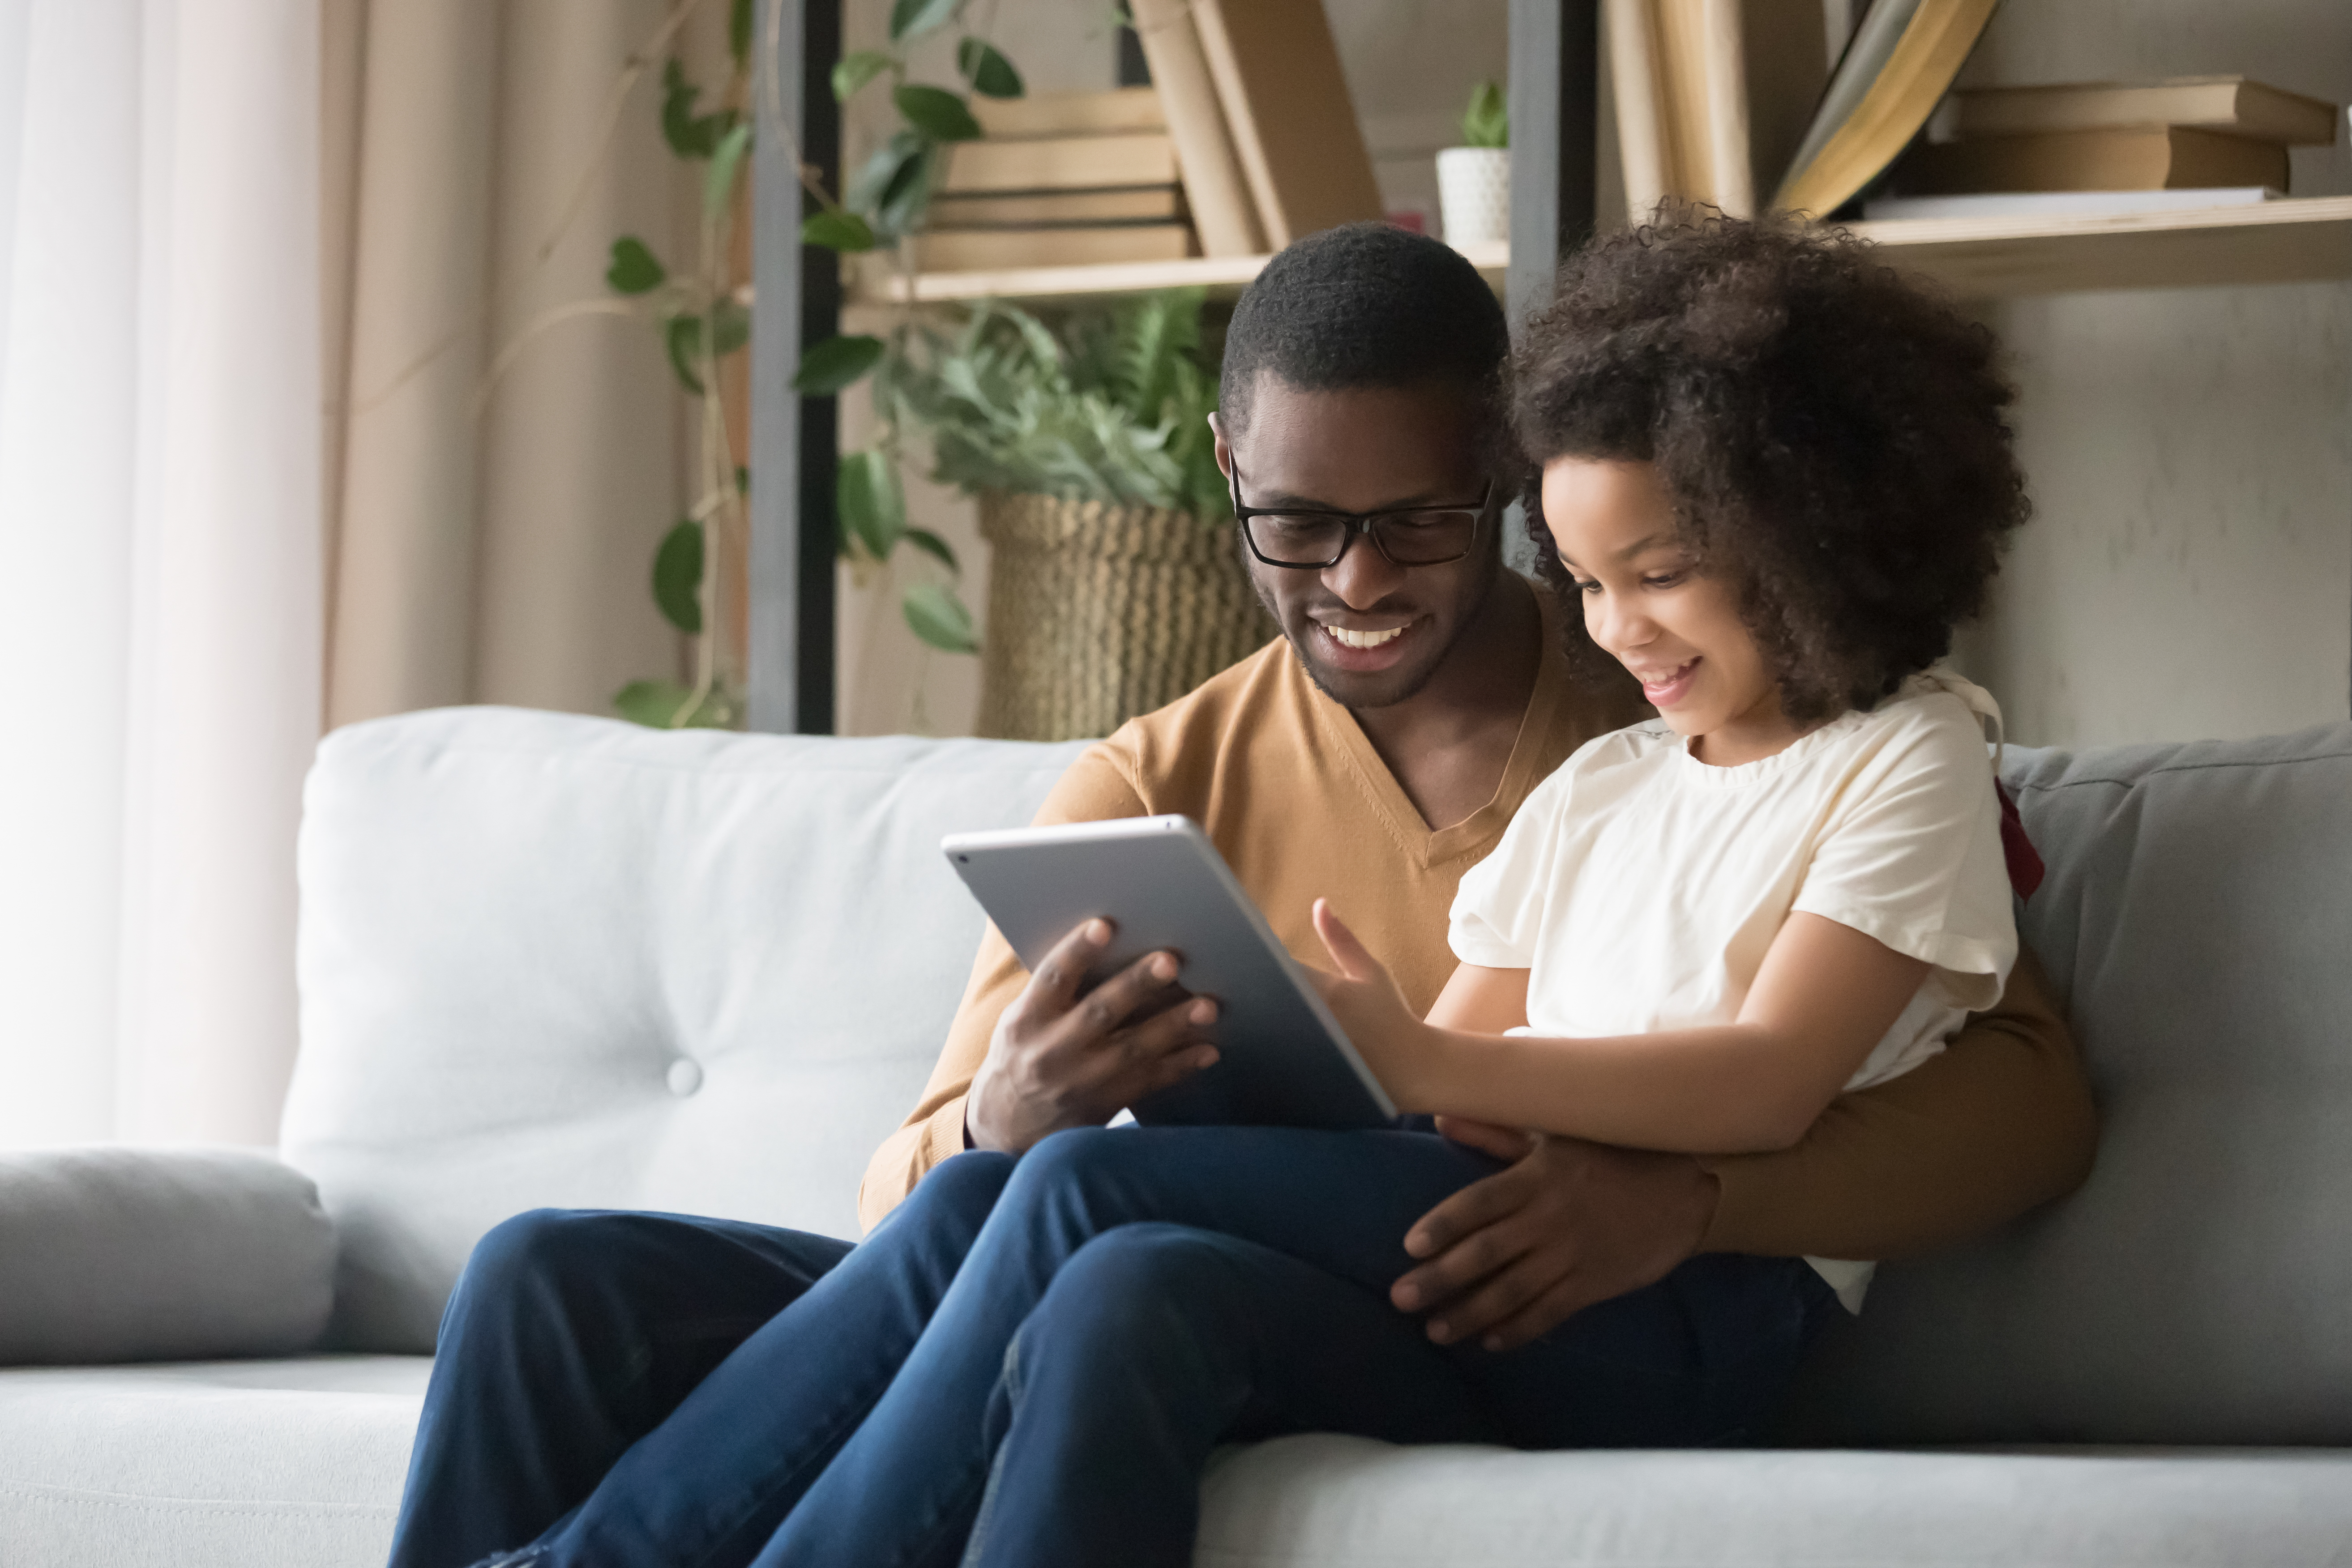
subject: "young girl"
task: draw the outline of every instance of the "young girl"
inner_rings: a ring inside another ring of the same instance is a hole
[[[1449,933],[1461,965],[1423,1024],[1328,907],[1317,919],[1343,975],[1329,994],[1359,1048],[1401,1105],[1659,1151],[1726,1153],[1792,1145],[1835,1096],[1911,1070],[2000,993],[2017,950],[1997,795],[1979,721],[2000,721],[1990,696],[1937,666],[1955,620],[1977,608],[2000,537],[2025,515],[1988,337],[1870,264],[1860,246],[1723,221],[1598,246],[1570,268],[1555,305],[1531,325],[1517,373],[1514,423],[1542,479],[1531,521],[1544,575],[1583,616],[1576,654],[1622,663],[1661,717],[1588,743],[1532,794],[1491,856],[1462,879]],[[1868,1264],[1808,1260],[1858,1310]]]
[[[1991,1001],[2014,954],[1991,774],[1965,684],[1932,669],[2024,510],[1986,335],[1878,268],[1856,241],[1718,220],[1601,240],[1572,260],[1517,369],[1517,422],[1543,474],[1537,534],[1554,588],[1582,606],[1581,655],[1632,668],[1663,717],[1587,745],[1528,800],[1492,856],[1462,880],[1452,934],[1463,967],[1423,1021],[1327,908],[1316,919],[1343,973],[1326,982],[1351,1037],[1405,1109],[1523,1129],[1671,1150],[1731,1152],[1793,1142],[1842,1086],[1900,1074],[1937,1049],[1967,1008]],[[556,1527],[502,1563],[570,1568],[609,1563],[1164,1565],[1192,1563],[1203,1472],[1218,1444],[1293,1431],[1341,1432],[1393,1442],[1621,1447],[1738,1442],[1767,1414],[1811,1335],[1868,1267],[1703,1254],[1508,1351],[1463,1342],[1391,1304],[1415,1221],[1501,1167],[1479,1150],[1422,1131],[1140,1126],[1056,1131],[1019,1157],[977,1149],[945,1159],[839,1265],[740,1345]],[[1382,1539],[1365,1556],[1444,1552]]]

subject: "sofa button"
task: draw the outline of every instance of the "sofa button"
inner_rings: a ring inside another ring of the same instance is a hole
[[[692,1096],[698,1091],[703,1082],[703,1073],[699,1065],[692,1059],[681,1058],[671,1064],[667,1074],[667,1085],[672,1094],[681,1099]]]

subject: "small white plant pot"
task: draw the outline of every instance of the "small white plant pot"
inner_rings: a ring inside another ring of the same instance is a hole
[[[1453,246],[1504,242],[1508,239],[1509,197],[1509,153],[1507,149],[1457,147],[1437,152],[1436,163],[1444,241]]]

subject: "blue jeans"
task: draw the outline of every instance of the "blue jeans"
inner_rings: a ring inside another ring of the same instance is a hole
[[[512,1560],[533,1564],[1068,1564],[1190,1563],[1203,1463],[1220,1440],[1300,1430],[1339,1430],[1396,1442],[1488,1442],[1531,1447],[1738,1442],[1768,1408],[1834,1299],[1801,1262],[1739,1258],[1695,1258],[1658,1285],[1585,1310],[1536,1343],[1509,1353],[1434,1345],[1385,1295],[1407,1267],[1404,1231],[1442,1198],[1499,1168],[1492,1159],[1423,1133],[1141,1128],[1058,1133],[1019,1160],[977,1152],[947,1161],[865,1242],[749,1337],[622,1455],[584,1500]]]

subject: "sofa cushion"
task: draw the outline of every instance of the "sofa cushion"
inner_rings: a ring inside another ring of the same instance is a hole
[[[2265,740],[2140,747],[2084,754],[2012,752],[2007,773],[2050,877],[2021,911],[2021,931],[2065,995],[2103,1115],[2102,1145],[2088,1184],[2074,1196],[1983,1244],[1881,1269],[1863,1320],[1827,1348],[1803,1385],[1792,1433],[1802,1440],[1879,1442],[2052,1441],[2352,1444],[2352,1247],[2344,1243],[2352,1194],[2352,727],[2335,725]]]
[[[429,1362],[415,1357],[313,1357],[294,1360],[0,1371],[0,1563],[42,1568],[379,1568],[385,1559]]]
[[[325,1329],[331,1302],[335,1239],[310,1179],[264,1153],[231,1149],[139,1150],[110,1147],[0,1152],[0,1365],[288,1354],[310,1349]]]
[[[614,721],[517,710],[458,708],[362,723],[330,735],[308,780],[299,858],[302,1047],[284,1118],[285,1157],[316,1178],[342,1242],[335,1343],[369,1350],[429,1350],[446,1292],[476,1239],[500,1218],[536,1205],[674,1209],[856,1236],[855,1195],[869,1154],[919,1097],[965,980],[983,918],[937,848],[944,833],[1026,822],[1081,745],[658,732]]]
[[[2104,1568],[2231,1568],[2249,1563],[2336,1563],[2352,1531],[2352,1452],[2074,1452],[1959,1454],[1691,1450],[1527,1454],[1476,1447],[1396,1448],[1358,1438],[1310,1435],[1221,1453],[1205,1484],[1195,1568],[1423,1568],[1439,1563],[1493,1568],[1784,1568],[1788,1565],[1870,1565],[1874,1568],[1979,1568],[1988,1564],[2097,1563]]]

